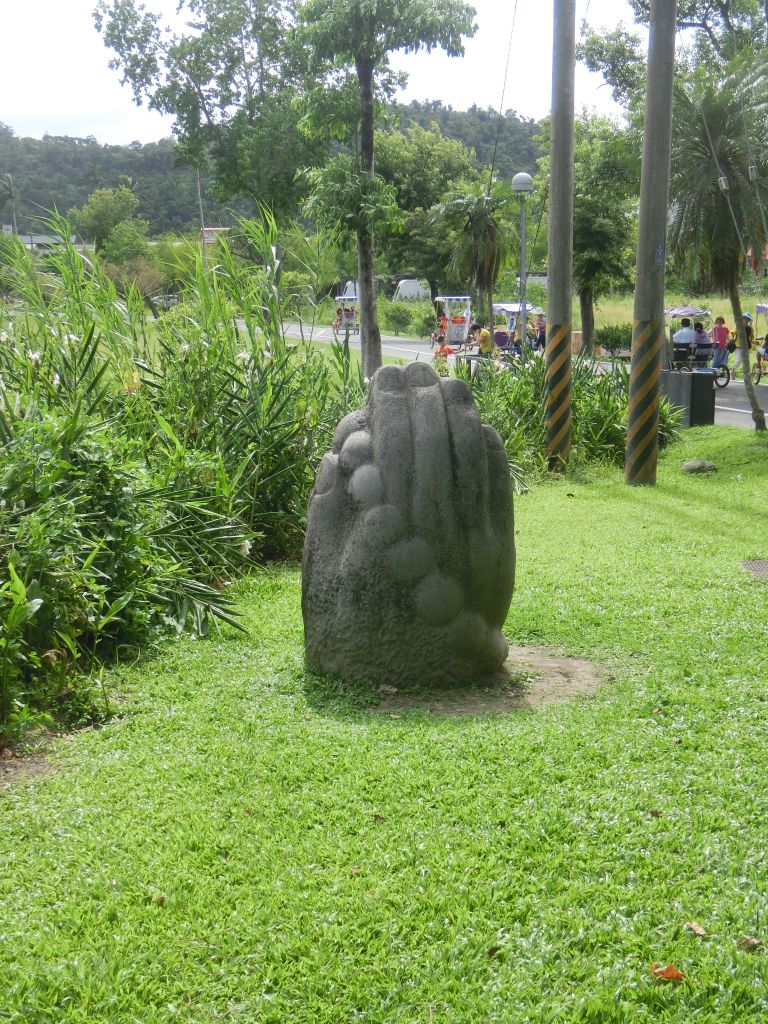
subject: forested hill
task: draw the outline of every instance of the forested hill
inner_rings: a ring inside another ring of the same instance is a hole
[[[151,234],[192,231],[199,227],[196,172],[179,161],[174,142],[169,139],[147,144],[101,145],[94,137],[46,136],[41,140],[18,137],[11,128],[0,122],[0,221],[11,222],[11,209],[7,194],[10,173],[16,200],[16,217],[19,231],[41,231],[40,220],[45,211],[56,209],[61,213],[83,205],[90,194],[98,188],[128,184],[139,199],[138,215],[147,220]],[[474,106],[466,111],[455,110],[438,102],[397,104],[391,108],[390,125],[394,131],[415,123],[427,128],[436,124],[445,137],[456,139],[475,151],[478,169],[491,164],[496,149],[495,172],[508,179],[521,169],[533,172],[541,149],[534,139],[540,127],[508,110],[502,117],[495,111]],[[206,192],[207,182],[203,179],[205,219],[210,226],[231,223],[230,206],[215,203]],[[244,213],[243,204],[234,204]]]
[[[424,102],[414,101],[407,105],[395,104],[392,108],[395,126],[402,129],[414,123],[426,128],[436,124],[445,137],[456,139],[475,151],[478,168],[491,165],[496,150],[495,169],[500,177],[508,179],[521,170],[533,173],[536,169],[536,160],[542,155],[541,146],[534,139],[540,131],[539,123],[521,117],[510,109],[502,115],[490,108],[485,109],[474,106],[464,111],[445,106],[440,101]]]
[[[0,123],[0,203],[5,197],[10,173],[16,200],[16,218],[19,231],[41,232],[40,218],[53,208],[65,214],[70,208],[82,206],[90,194],[98,188],[128,184],[140,200],[138,214],[149,222],[150,233],[181,232],[200,229],[195,169],[179,164],[174,142],[169,139],[150,144],[100,145],[94,137],[46,136],[41,140],[17,137],[10,128]],[[227,208],[216,204],[206,195],[204,201],[206,222],[212,226],[229,223]],[[3,223],[11,223],[11,202],[4,202],[0,214]],[[202,186],[205,193],[206,182],[203,178]]]

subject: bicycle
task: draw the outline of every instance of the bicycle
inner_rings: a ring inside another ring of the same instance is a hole
[[[751,372],[751,377],[754,384],[758,385],[763,376],[768,376],[768,366],[765,361],[761,364],[756,362],[753,366]]]
[[[694,355],[689,355],[686,357],[676,357],[670,360],[669,368],[678,370],[689,373],[694,372],[708,371],[713,375],[715,386],[719,388],[723,388],[727,386],[731,379],[731,373],[729,368],[724,365],[716,367],[711,367],[707,359],[696,359]]]

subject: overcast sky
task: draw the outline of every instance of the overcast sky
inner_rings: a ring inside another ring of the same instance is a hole
[[[2,52],[0,56],[0,120],[21,136],[40,137],[44,134],[94,136],[102,143],[150,142],[171,135],[172,120],[133,103],[131,89],[120,85],[118,73],[108,68],[109,53],[93,25],[92,12],[96,0],[2,0]],[[395,66],[409,72],[410,81],[402,99],[439,100],[460,110],[475,104],[500,108],[511,34],[512,52],[503,107],[538,120],[551,109],[552,0],[474,0],[479,28],[462,59],[449,59],[438,53],[398,58]],[[577,0],[577,27],[585,15],[593,26],[613,27],[619,22],[632,23],[631,7],[623,0]],[[576,105],[590,107],[606,113],[617,112],[601,79],[578,67],[576,85]],[[143,0],[148,10],[174,12],[177,0]]]

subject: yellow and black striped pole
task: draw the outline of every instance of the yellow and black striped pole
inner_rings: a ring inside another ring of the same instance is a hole
[[[551,118],[548,242],[548,319],[546,345],[547,398],[546,403],[546,439],[550,469],[561,469],[568,460],[571,446],[571,377],[574,133],[575,25],[575,0],[555,0],[554,9],[552,109]]]
[[[628,423],[625,463],[625,481],[632,485],[654,485],[657,480],[659,386],[662,352],[666,344],[663,318],[666,226],[668,205],[676,19],[676,0],[651,0],[649,46],[641,179]]]
[[[659,395],[659,380],[661,364],[661,355],[665,345],[664,320],[657,320],[635,321],[633,328],[632,353],[625,466],[625,478],[627,482],[639,485],[655,483],[658,445]]]
[[[549,455],[549,465],[552,470],[563,466],[567,462],[571,445],[571,348],[572,326],[570,322],[564,324],[547,324],[546,355],[547,395],[546,412],[546,442]]]

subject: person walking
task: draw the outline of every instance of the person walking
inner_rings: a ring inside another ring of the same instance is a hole
[[[743,320],[744,328],[747,340],[747,346],[748,350],[752,349],[754,338],[754,330],[752,326],[752,315],[747,312],[743,314]],[[731,373],[735,380],[739,367],[743,368],[743,354],[740,346],[737,345],[733,367]]]

